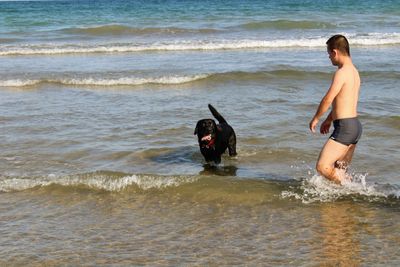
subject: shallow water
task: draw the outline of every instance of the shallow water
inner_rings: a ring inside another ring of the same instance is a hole
[[[350,6],[340,14],[336,5],[326,1],[299,4],[295,1],[197,3],[168,1],[163,4],[134,1],[129,3],[100,1],[95,7],[85,2],[0,2],[0,189],[0,265],[24,266],[97,265],[122,266],[126,265],[173,266],[179,265],[324,266],[396,266],[400,263],[399,244],[399,152],[400,97],[396,84],[400,75],[398,51],[400,43],[398,1]],[[353,180],[340,187],[328,182],[314,172],[315,159],[328,136],[312,135],[308,129],[308,123],[328,87],[334,70],[326,54],[325,40],[338,31],[349,36],[352,56],[362,78],[359,114],[364,130],[350,169]],[[225,155],[220,166],[206,166],[193,133],[197,120],[211,117],[207,103],[212,103],[234,128],[238,139],[238,157],[231,158]]]
[[[384,197],[373,200],[369,197],[346,197],[342,200],[304,204],[300,201],[290,200],[279,196],[281,189],[296,187],[296,185],[261,181],[254,181],[250,185],[232,178],[202,176],[201,180],[176,187],[140,190],[133,186],[118,192],[109,192],[80,186],[68,187],[55,185],[7,195],[7,200],[1,199],[3,226],[1,247],[3,264],[12,263],[16,265],[37,264],[61,265],[65,264],[80,265],[234,265],[338,265],[396,265],[399,254],[397,247],[399,240],[397,234],[399,217],[398,200],[389,201]],[[6,208],[12,200],[13,207]]]

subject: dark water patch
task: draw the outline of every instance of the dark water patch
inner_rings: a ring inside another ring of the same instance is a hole
[[[393,116],[388,116],[381,118],[380,122],[385,125],[385,126],[390,127],[397,130],[400,130],[400,117],[399,115],[395,115]]]
[[[367,126],[372,125],[378,125],[396,130],[400,130],[400,116],[396,115],[386,115],[378,116],[364,113],[359,117],[361,118],[366,122],[368,122]],[[390,132],[386,132],[384,131],[382,132],[382,129],[376,129],[377,132],[381,132],[384,134],[390,134]]]
[[[304,29],[302,30],[317,29],[333,29],[337,27],[335,24],[326,22],[319,21],[301,20],[284,20],[283,19],[279,20],[261,21],[256,22],[252,22],[241,25],[240,27],[249,30],[259,30],[268,29],[285,30]]]
[[[237,83],[270,83],[276,81],[285,81],[289,84],[292,80],[296,82],[303,81],[328,80],[331,78],[331,74],[323,72],[315,71],[311,71],[288,69],[280,69],[282,70],[260,71],[251,72],[241,71],[235,71],[229,72],[208,74],[207,76],[200,79],[195,80],[192,82],[199,83],[214,83],[218,84]],[[281,100],[273,100],[276,101],[288,101],[280,99]],[[294,90],[296,88],[289,87]]]
[[[208,163],[203,165],[204,170],[203,170],[198,174],[205,176],[213,175],[224,176],[237,176],[238,167],[234,166],[235,165],[221,166],[217,166],[212,164],[208,164]]]
[[[198,152],[198,148],[195,146],[191,146],[189,147],[183,147],[171,149],[153,149],[143,152],[143,155],[153,161],[164,164],[168,164],[191,163],[196,162],[201,158]]]
[[[396,71],[361,71],[360,74],[361,77],[366,80],[374,80],[379,79],[392,80],[396,80],[400,79],[400,72]]]
[[[19,39],[15,38],[0,38],[0,42],[1,44],[14,43],[19,41]]]
[[[214,29],[193,29],[173,27],[146,27],[140,28],[117,24],[113,24],[111,25],[104,25],[92,27],[80,28],[68,28],[61,31],[70,34],[79,34],[95,36],[117,36],[124,35],[128,36],[141,35],[146,35],[165,34],[169,35],[190,34],[204,34],[218,32]]]

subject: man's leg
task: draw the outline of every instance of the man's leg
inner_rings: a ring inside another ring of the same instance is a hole
[[[321,151],[316,166],[317,171],[322,175],[328,179],[333,181],[341,185],[341,182],[344,177],[340,176],[335,167],[335,163],[340,159],[344,159],[349,151],[349,146],[344,145],[331,139],[328,139]],[[349,157],[351,161],[352,152]]]
[[[336,161],[335,164],[335,168],[342,169],[344,169],[346,172],[348,167],[349,166],[353,156],[356,146],[356,144],[350,144],[347,153],[341,158]]]

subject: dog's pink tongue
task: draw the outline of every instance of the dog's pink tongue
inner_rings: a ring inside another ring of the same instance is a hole
[[[205,136],[200,140],[204,141],[208,141],[211,140],[211,134],[210,134],[206,136]]]

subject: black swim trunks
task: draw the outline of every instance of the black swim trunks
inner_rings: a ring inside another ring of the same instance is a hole
[[[333,123],[334,125],[334,131],[330,137],[330,139],[334,140],[342,144],[346,145],[357,144],[361,136],[362,132],[362,126],[360,122],[357,117],[353,118],[348,118],[335,120]]]

